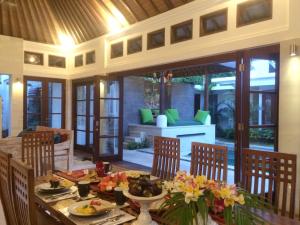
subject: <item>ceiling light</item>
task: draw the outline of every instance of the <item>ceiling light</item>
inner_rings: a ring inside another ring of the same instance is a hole
[[[72,37],[68,35],[64,34],[59,34],[59,38],[62,49],[68,51],[73,49],[75,45],[75,43]]]

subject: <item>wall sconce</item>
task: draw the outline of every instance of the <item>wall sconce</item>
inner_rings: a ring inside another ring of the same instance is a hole
[[[297,49],[298,51],[297,46],[295,42],[294,43],[290,45],[290,55],[291,57],[296,56],[297,56]]]
[[[20,78],[16,78],[14,83],[16,84],[14,84],[17,89],[21,89],[22,87],[22,82]]]

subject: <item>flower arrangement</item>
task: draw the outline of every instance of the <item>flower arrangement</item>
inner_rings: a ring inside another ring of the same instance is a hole
[[[101,182],[98,185],[99,188],[101,192],[109,191],[113,191],[115,187],[120,187],[124,188],[128,187],[128,185],[127,176],[125,172],[117,172],[119,173],[115,173],[102,178]]]
[[[208,224],[209,214],[216,218],[220,218],[226,225],[230,225],[234,224],[239,225],[247,225],[252,224],[253,220],[255,220],[255,215],[251,214],[250,211],[242,211],[247,206],[264,208],[260,205],[265,205],[265,202],[258,202],[260,201],[257,197],[246,192],[236,187],[236,185],[229,185],[224,183],[220,183],[212,180],[208,180],[205,176],[196,176],[196,177],[189,175],[184,171],[179,171],[173,181],[167,182],[164,183],[164,187],[169,191],[170,197],[162,204],[161,209],[165,209],[164,217],[169,221],[175,224],[184,225],[202,224],[204,225]],[[243,213],[243,219],[240,218]]]

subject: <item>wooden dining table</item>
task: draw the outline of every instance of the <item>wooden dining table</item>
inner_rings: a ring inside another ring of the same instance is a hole
[[[50,215],[54,217],[66,225],[81,225],[81,223],[76,223],[66,211],[68,207],[73,204],[78,202],[78,197],[73,197],[61,200],[53,201],[49,203],[49,202],[44,201],[36,192],[35,197],[35,202],[38,207],[43,210],[48,211]],[[300,221],[286,217],[281,216],[271,212],[267,212],[257,209],[253,209],[253,213],[255,213],[259,217],[263,219],[268,222],[268,225],[300,225]],[[138,211],[131,206],[127,204],[127,205],[119,210],[121,210],[135,217],[139,216],[138,215]],[[156,222],[160,225],[168,225],[165,220],[158,215],[160,214],[152,213],[151,215]],[[40,177],[36,179],[36,184],[45,183],[50,177]],[[113,198],[108,196],[108,199],[104,199],[107,197],[100,195],[100,198],[106,200],[113,202]],[[134,220],[124,223],[121,225],[131,225]],[[91,185],[91,189],[97,190],[97,185]],[[99,218],[95,218],[95,221],[100,219]],[[223,225],[221,222],[219,225]]]

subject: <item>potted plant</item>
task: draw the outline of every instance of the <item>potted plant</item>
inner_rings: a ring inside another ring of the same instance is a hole
[[[185,172],[178,172],[173,181],[163,183],[165,187],[169,192],[169,198],[162,204],[161,209],[164,210],[163,217],[172,224],[185,225],[214,225],[216,220],[219,224],[234,225],[250,225],[255,224],[254,221],[258,221],[264,225],[264,221],[249,211],[249,207],[262,208],[267,208],[266,202],[262,200],[258,197],[236,187],[236,185],[230,185],[223,183],[209,180],[204,176],[196,176],[196,177],[189,175]]]

